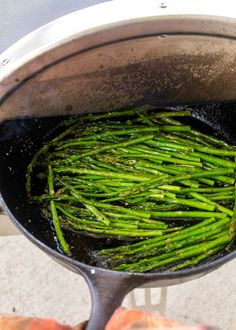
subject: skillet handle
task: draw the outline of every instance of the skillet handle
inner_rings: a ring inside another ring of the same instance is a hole
[[[132,274],[121,274],[108,271],[99,270],[99,271],[92,270],[89,274],[87,273],[86,279],[89,286],[92,302],[92,308],[89,321],[87,325],[86,330],[104,330],[107,323],[113,313],[121,304],[126,295],[133,289],[143,283],[133,278]]]

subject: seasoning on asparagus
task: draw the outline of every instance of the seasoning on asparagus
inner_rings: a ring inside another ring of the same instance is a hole
[[[181,123],[181,118],[191,117],[190,109],[181,109],[177,111],[148,109],[142,108],[105,113],[84,115],[74,119],[67,120],[59,125],[60,133],[51,140],[43,144],[42,148],[34,155],[27,168],[26,177],[26,190],[30,201],[38,204],[44,217],[52,221],[61,251],[67,255],[72,250],[66,239],[69,232],[90,235],[91,237],[108,238],[119,241],[119,246],[97,251],[99,265],[120,271],[141,272],[159,270],[175,272],[188,267],[193,267],[221,253],[227,253],[235,238],[236,209],[235,205],[235,188],[236,148],[217,137],[205,134],[188,125]],[[38,180],[42,181],[40,185],[44,184],[45,188],[41,195],[33,196],[33,186],[37,184]]]

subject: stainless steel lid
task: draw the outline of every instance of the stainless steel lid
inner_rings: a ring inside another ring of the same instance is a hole
[[[92,111],[101,111],[133,105],[150,104],[160,105],[182,103],[221,101],[231,101],[236,99],[236,42],[236,21],[235,0],[228,0],[219,3],[213,0],[196,1],[182,0],[170,0],[165,2],[153,0],[138,1],[132,0],[115,0],[72,13],[48,24],[23,38],[1,55],[0,60],[0,120],[19,117],[46,116]]]

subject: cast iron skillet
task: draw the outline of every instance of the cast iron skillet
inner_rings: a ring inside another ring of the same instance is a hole
[[[236,250],[217,259],[192,268],[172,273],[158,271],[146,274],[117,272],[104,269],[97,267],[94,252],[103,245],[100,240],[86,237],[81,235],[76,238],[70,236],[70,241],[74,248],[73,257],[69,258],[59,252],[51,225],[42,218],[36,206],[27,203],[25,188],[25,170],[34,152],[39,148],[43,141],[49,138],[48,133],[53,131],[60,118],[48,118],[46,119],[24,119],[5,122],[0,125],[0,189],[3,202],[12,221],[25,236],[62,265],[84,276],[89,286],[92,298],[92,310],[90,320],[87,326],[86,330],[103,330],[108,319],[113,312],[121,303],[126,294],[135,287],[154,281],[160,286],[167,286],[177,284],[200,277],[219,267],[236,256]],[[236,104],[223,104],[219,105],[193,106],[193,117],[198,118],[197,123],[193,120],[192,124],[198,129],[210,133],[214,131],[219,133],[226,141],[236,144],[236,132],[235,128],[236,118]]]

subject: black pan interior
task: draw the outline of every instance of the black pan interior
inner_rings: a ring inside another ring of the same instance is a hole
[[[0,188],[2,196],[8,208],[16,220],[29,232],[37,239],[48,246],[56,250],[59,250],[53,229],[50,223],[42,218],[36,205],[30,204],[27,201],[25,187],[25,176],[26,168],[36,150],[41,146],[43,141],[47,141],[56,133],[55,128],[62,119],[61,117],[55,117],[51,118],[21,119],[6,121],[0,125]],[[187,106],[192,109],[193,118],[188,121],[193,127],[203,132],[216,134],[231,144],[236,144],[236,131],[235,127],[236,121],[236,102],[229,104],[214,104]],[[67,239],[72,246],[72,257],[82,262],[92,265],[96,265],[95,252],[102,247],[111,243],[109,240],[91,238],[83,235],[70,234],[66,234]]]

